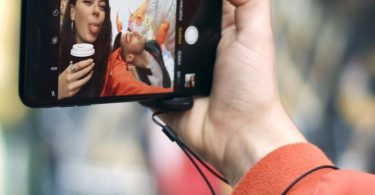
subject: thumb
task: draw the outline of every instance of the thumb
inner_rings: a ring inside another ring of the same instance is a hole
[[[260,30],[264,30],[265,26],[268,30],[271,22],[270,15],[270,0],[228,0],[235,8],[235,15],[236,27],[238,31],[245,31],[256,32]]]

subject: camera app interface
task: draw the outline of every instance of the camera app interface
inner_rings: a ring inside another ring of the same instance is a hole
[[[98,97],[124,96],[165,93],[172,93],[174,88],[176,27],[176,16],[177,0],[60,0],[60,39],[57,100],[63,100]]]

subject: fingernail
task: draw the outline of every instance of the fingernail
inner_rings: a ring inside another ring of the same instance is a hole
[[[90,59],[90,62],[93,62],[93,59]]]
[[[96,64],[94,63],[90,64],[93,66]]]

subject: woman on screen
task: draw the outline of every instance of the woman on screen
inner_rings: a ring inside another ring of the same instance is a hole
[[[111,44],[112,30],[110,18],[110,9],[109,0],[69,0],[66,7],[61,28],[60,57],[58,83],[58,99],[63,99],[72,97],[77,98],[98,97],[103,86],[107,61],[111,51]],[[84,59],[72,64],[71,48],[72,50],[73,44],[86,43],[92,44],[95,50],[95,54],[91,57]]]

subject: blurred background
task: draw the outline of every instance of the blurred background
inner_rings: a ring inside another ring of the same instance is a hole
[[[150,113],[136,103],[125,103],[68,108],[30,109],[23,106],[18,97],[18,62],[20,27],[20,0],[5,1],[0,0],[0,173],[0,194],[25,195],[23,194],[52,195],[75,194],[79,195],[156,194],[210,194],[203,181],[179,149],[160,133],[159,129],[150,122]],[[312,1],[284,0],[272,1],[273,24],[277,49],[278,78],[283,101],[290,115],[310,141],[320,146],[339,167],[355,169],[375,173],[375,26],[373,20],[375,16],[375,0],[318,0]],[[216,190],[222,194],[229,194],[230,190],[223,184],[211,177]]]

